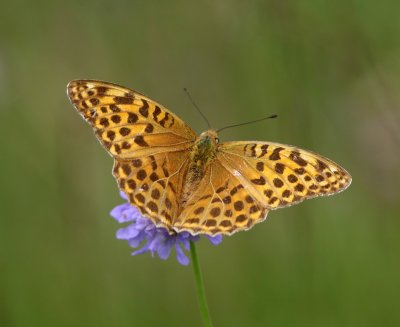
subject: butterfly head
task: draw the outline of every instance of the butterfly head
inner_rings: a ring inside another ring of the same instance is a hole
[[[216,131],[214,130],[208,130],[204,132],[200,134],[200,135],[198,138],[198,142],[200,147],[209,148],[215,148],[219,142],[218,135]]]

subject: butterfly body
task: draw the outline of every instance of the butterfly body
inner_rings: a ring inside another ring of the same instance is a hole
[[[218,141],[217,134],[214,130],[209,130],[202,133],[195,141],[193,146],[190,150],[190,161],[187,173],[184,178],[184,187],[180,203],[181,207],[184,207],[193,190],[197,189],[200,182],[203,178],[207,170],[208,165],[210,165],[214,159],[217,151],[217,145]]]
[[[70,82],[67,88],[68,96],[79,113],[92,127],[98,139],[114,159],[113,173],[121,190],[127,194],[130,203],[140,209],[142,213],[160,227],[164,227],[171,233],[186,231],[192,234],[230,235],[238,231],[250,229],[253,225],[264,220],[270,210],[292,205],[312,197],[335,194],[347,188],[351,182],[351,176],[341,167],[323,156],[293,146],[270,142],[240,141],[219,143],[216,130],[208,130],[197,136],[195,132],[178,117],[166,108],[140,93],[115,84],[92,80],[78,80]]]

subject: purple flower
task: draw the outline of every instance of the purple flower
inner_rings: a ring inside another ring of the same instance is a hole
[[[144,243],[142,247],[131,254],[134,255],[141,254],[150,251],[153,257],[156,252],[161,259],[166,260],[169,256],[172,248],[174,247],[176,252],[176,258],[181,265],[189,265],[189,260],[182,249],[190,251],[190,241],[196,242],[200,239],[199,235],[194,236],[187,232],[182,232],[175,235],[169,235],[166,229],[156,227],[151,220],[141,215],[140,211],[130,204],[126,203],[114,208],[110,214],[114,218],[120,223],[132,222],[132,223],[118,230],[116,234],[118,239],[127,240],[129,245],[135,249]],[[206,236],[212,244],[217,245],[222,241],[222,235],[213,236]],[[121,197],[127,200],[126,194],[120,192]]]

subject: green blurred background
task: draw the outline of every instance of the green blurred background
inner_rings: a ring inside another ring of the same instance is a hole
[[[228,237],[217,248],[203,240],[198,245],[211,313],[216,326],[400,326],[400,237],[399,200],[400,92],[400,2],[363,0],[337,1],[96,1],[21,1],[3,1],[0,5],[0,118],[1,123],[0,326],[201,326],[191,267],[181,267],[173,256],[166,262],[147,255],[131,258],[129,245],[114,238],[118,225],[108,214],[111,209],[122,202],[111,174],[112,160],[97,142],[91,130],[70,105],[65,92],[68,81],[79,78],[100,79],[125,85],[146,94],[171,109],[200,133],[206,126],[181,89],[186,86],[215,128],[278,113],[279,119],[225,131],[220,140],[266,140],[290,144],[313,150],[337,161],[353,175],[353,184],[348,190],[334,197],[315,199],[287,209],[271,212],[268,220],[251,230]]]

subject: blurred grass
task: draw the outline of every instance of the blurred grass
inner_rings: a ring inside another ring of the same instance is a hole
[[[212,315],[217,326],[398,326],[400,322],[399,304],[400,246],[399,229],[400,134],[399,103],[400,41],[399,1],[327,1],[171,1],[167,2],[109,1],[32,2],[21,0],[0,3],[0,118],[2,123],[0,253],[0,326],[200,326],[191,269],[179,266],[171,257],[167,262],[145,256],[130,258],[128,246],[113,237],[118,225],[107,215],[111,208],[120,203],[116,185],[110,173],[112,162],[67,100],[65,89],[67,81],[78,78],[102,79],[135,88],[167,106],[200,132],[205,126],[181,89],[187,87],[211,122],[217,127],[279,113],[280,119],[223,132],[222,140],[254,139],[293,144],[316,151],[337,161],[353,174],[353,185],[345,192],[335,197],[312,200],[291,208],[270,213],[268,221],[247,232],[226,239],[216,248],[202,241],[198,247]]]

